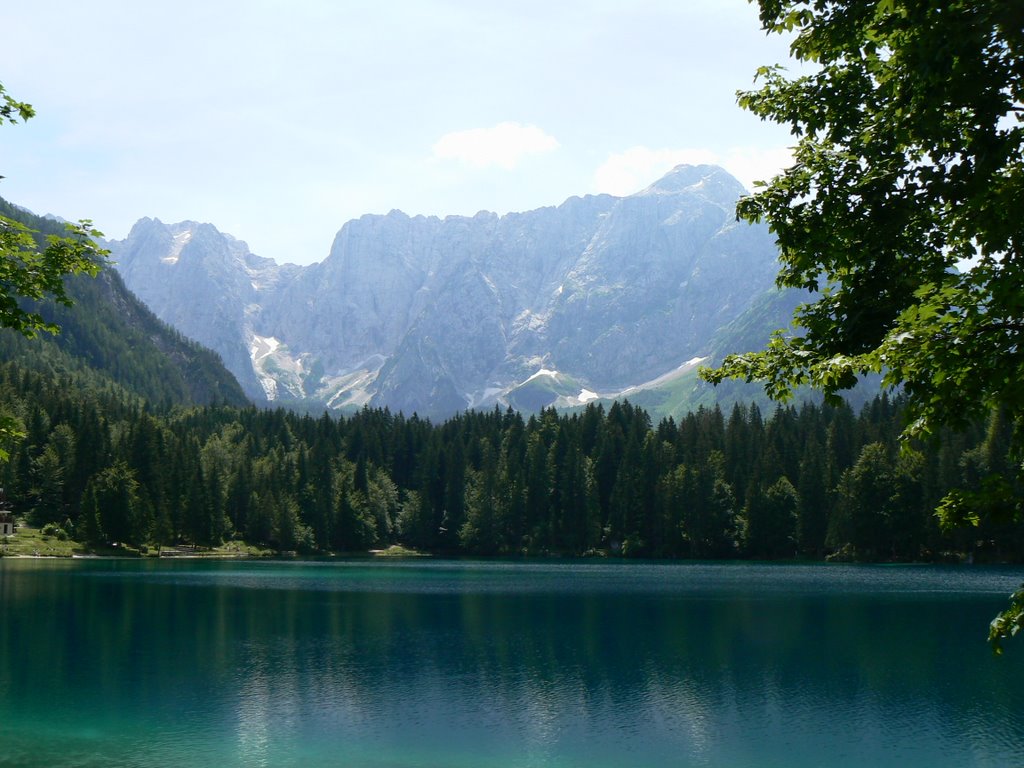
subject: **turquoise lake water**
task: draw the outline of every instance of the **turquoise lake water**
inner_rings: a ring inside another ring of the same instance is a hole
[[[747,564],[489,563],[457,561],[218,562],[40,561],[0,559],[0,766],[97,766],[343,766],[351,768],[686,766],[799,768],[803,766],[1024,766],[1024,641],[1010,642],[1003,658],[993,657],[985,641],[988,621],[1024,577],[1022,569],[903,566],[776,566]]]

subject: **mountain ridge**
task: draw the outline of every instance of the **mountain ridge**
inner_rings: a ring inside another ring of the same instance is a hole
[[[540,369],[559,371],[580,384],[580,391],[607,392],[658,379],[690,359],[709,356],[713,336],[743,313],[756,297],[773,288],[778,256],[767,227],[736,222],[735,202],[745,190],[735,179],[716,166],[679,166],[634,196],[573,196],[559,205],[501,215],[482,211],[473,216],[410,216],[398,210],[361,216],[342,225],[325,260],[305,266],[283,265],[251,254],[243,241],[217,231],[212,225],[142,219],[125,240],[108,244],[126,283],[165,321],[218,352],[250,397],[344,409],[372,405],[440,417],[468,408],[514,404],[514,391]]]

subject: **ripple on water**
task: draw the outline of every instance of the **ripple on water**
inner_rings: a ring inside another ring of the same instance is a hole
[[[1010,765],[1024,745],[1024,658],[992,659],[983,640],[987,618],[1024,572],[1012,569],[694,564],[408,562],[345,561],[334,563],[172,563],[20,570],[0,564],[3,579],[25,580],[9,594],[0,631],[0,714],[4,765],[99,766],[353,766],[401,768],[432,766],[619,766],[846,767]]]

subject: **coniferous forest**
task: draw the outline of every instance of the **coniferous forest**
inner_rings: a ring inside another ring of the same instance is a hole
[[[281,551],[304,553],[359,552],[396,543],[428,552],[470,555],[605,555],[648,558],[858,559],[880,561],[933,560],[968,555],[979,559],[1019,561],[1024,553],[1024,529],[995,504],[982,512],[977,526],[941,529],[935,507],[952,488],[980,490],[995,476],[1011,476],[1005,460],[1011,426],[997,416],[962,433],[947,433],[935,444],[901,449],[897,439],[903,425],[899,398],[879,397],[861,411],[807,404],[763,414],[757,406],[711,409],[654,424],[645,412],[627,403],[526,416],[511,411],[467,412],[441,423],[370,408],[346,417],[224,406],[176,406],[158,410],[117,385],[98,386],[87,374],[0,364],[0,407],[20,418],[25,434],[0,470],[8,501],[31,525],[60,527],[74,538],[97,545],[117,542],[134,546],[213,545],[235,538]]]

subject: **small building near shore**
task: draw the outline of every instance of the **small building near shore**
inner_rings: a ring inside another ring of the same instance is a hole
[[[14,517],[11,511],[0,510],[0,536],[10,536],[14,534]]]

